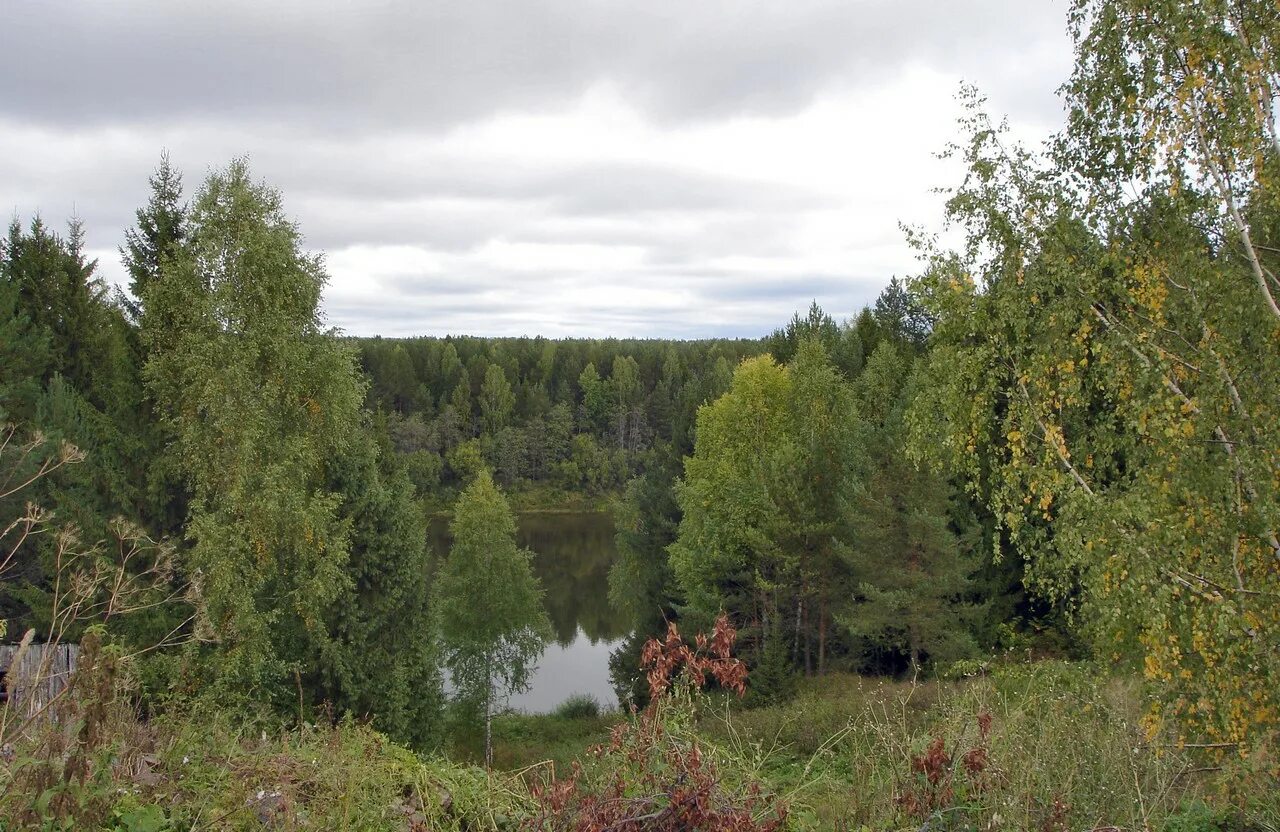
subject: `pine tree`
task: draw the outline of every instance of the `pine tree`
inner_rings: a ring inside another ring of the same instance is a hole
[[[950,526],[950,486],[931,470],[917,468],[906,456],[902,413],[911,396],[909,379],[911,362],[891,341],[882,341],[856,384],[863,422],[863,443],[872,458],[866,489],[855,502],[853,543],[845,550],[856,584],[853,600],[841,619],[854,637],[863,640],[864,651],[872,669],[898,669],[900,662],[917,669],[925,657],[942,664],[970,654],[975,648],[969,628],[972,608],[966,603],[970,574],[975,567],[970,552]]]
[[[776,330],[767,338],[767,345],[770,353],[781,363],[787,363],[796,355],[803,340],[818,340],[830,355],[836,354],[839,348],[840,332],[833,318],[821,308],[815,299],[811,304],[804,318],[797,311],[785,328]]]
[[[492,763],[491,718],[500,701],[507,695],[527,689],[534,664],[553,634],[542,600],[542,589],[532,571],[532,553],[515,545],[515,517],[487,470],[481,470],[472,484],[460,495],[450,527],[454,542],[437,580],[436,594],[445,661],[459,699],[481,708],[484,721],[486,766]]]
[[[922,347],[932,327],[932,323],[927,313],[909,291],[905,282],[894,276],[888,285],[876,299],[872,313],[882,335],[900,344],[918,348]]]

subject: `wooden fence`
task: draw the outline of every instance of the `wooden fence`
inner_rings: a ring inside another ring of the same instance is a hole
[[[12,666],[19,651],[19,645],[0,645],[0,700],[6,703],[19,714],[30,715],[38,712],[54,697],[66,687],[75,668],[80,648],[75,644],[62,644],[51,646],[31,643],[22,654],[17,666]]]

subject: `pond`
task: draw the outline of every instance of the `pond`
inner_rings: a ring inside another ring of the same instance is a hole
[[[607,707],[618,703],[609,679],[608,655],[628,633],[626,623],[609,604],[607,577],[616,552],[612,516],[605,512],[574,512],[570,513],[527,513],[517,516],[517,543],[534,551],[534,569],[544,588],[546,607],[556,636],[541,658],[528,691],[510,697],[509,707],[531,713],[548,713],[574,694],[588,694]],[[450,543],[446,518],[433,520],[429,535],[437,557],[445,557]]]

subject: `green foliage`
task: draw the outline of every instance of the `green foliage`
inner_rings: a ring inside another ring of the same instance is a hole
[[[1241,821],[1235,813],[1213,808],[1201,801],[1197,800],[1188,803],[1166,818],[1162,832],[1233,832],[1242,828]]]
[[[1211,799],[1213,788],[1187,753],[1149,743],[1140,726],[1143,703],[1132,680],[1111,678],[1089,664],[1041,663],[996,666],[990,675],[956,682],[895,682],[837,674],[802,682],[796,697],[787,704],[707,716],[702,721],[703,733],[728,748],[759,756],[770,786],[783,795],[793,794],[798,828],[919,829],[926,821],[931,829],[1040,829],[1058,814],[1058,828],[1161,828],[1185,800]],[[923,817],[910,811],[908,792],[921,796],[928,748],[939,740],[948,762],[937,769],[940,799],[948,786],[953,794]]]
[[[916,349],[922,349],[934,323],[904,281],[894,276],[888,285],[878,296],[872,310],[872,316],[876,325],[877,340],[882,338],[896,344]]]
[[[788,363],[796,356],[803,341],[814,340],[820,343],[834,364],[847,379],[851,379],[862,369],[866,349],[857,327],[848,322],[841,326],[814,301],[804,318],[797,311],[785,328],[774,331],[766,340],[766,346],[770,354],[781,363]]]
[[[136,212],[136,227],[125,231],[125,244],[121,249],[122,258],[130,277],[130,289],[133,299],[125,299],[125,307],[134,323],[140,321],[144,312],[142,301],[152,283],[163,279],[163,271],[166,261],[175,257],[187,238],[187,210],[182,201],[182,186],[181,175],[170,163],[168,153],[163,153],[160,165],[149,181],[151,192],[147,206]]]
[[[679,511],[672,488],[678,464],[670,460],[663,463],[651,463],[645,472],[628,483],[621,499],[616,503],[613,515],[618,553],[609,575],[609,596],[612,606],[622,612],[634,628],[646,631],[662,629],[657,627],[666,613],[675,610],[675,600],[670,595],[675,588],[667,556],[667,547],[676,539]],[[637,661],[633,669],[638,671]]]
[[[1169,719],[1187,740],[1238,754],[1273,747],[1280,718],[1277,656],[1264,635],[1280,627],[1280,606],[1264,601],[1279,592],[1280,446],[1274,391],[1280,383],[1280,316],[1269,281],[1274,253],[1262,242],[1275,222],[1273,161],[1277,134],[1270,111],[1277,73],[1269,32],[1275,32],[1275,9],[1267,4],[1181,4],[1099,0],[1074,6],[1077,69],[1067,89],[1070,126],[1039,158],[1006,142],[973,101],[962,154],[970,173],[949,202],[950,219],[968,233],[960,252],[930,251],[929,267],[916,284],[936,322],[928,367],[910,417],[915,450],[963,476],[999,526],[992,542],[1007,539],[1026,564],[1030,588],[1079,614],[1100,653],[1116,661],[1139,657],[1146,678],[1162,693],[1148,720],[1154,733]]]
[[[575,694],[567,699],[558,706],[554,712],[557,717],[564,719],[578,719],[595,718],[600,715],[600,703],[593,697],[586,694]]]
[[[445,666],[449,669],[454,690],[460,699],[481,704],[487,732],[489,720],[497,704],[508,694],[525,690],[535,662],[552,636],[551,626],[542,604],[542,590],[531,570],[532,553],[518,548],[515,541],[515,523],[508,504],[485,469],[459,498],[450,527],[454,543],[437,579],[436,595]],[[486,741],[486,761],[492,757]]]
[[[432,493],[439,486],[444,468],[444,461],[439,454],[425,450],[418,450],[403,456],[403,467],[409,480],[420,495],[426,495]]]
[[[793,699],[798,688],[799,678],[791,659],[789,647],[783,636],[782,628],[775,624],[769,638],[765,642],[760,659],[751,670],[745,703],[750,707],[756,707],[781,704]]]
[[[855,410],[850,391],[817,342],[806,340],[789,368],[780,366],[767,356],[745,361],[734,374],[729,392],[699,410],[694,454],[685,460],[685,475],[676,492],[682,513],[678,538],[669,548],[672,567],[687,601],[685,612],[699,621],[710,620],[722,607],[743,623],[744,634],[760,650],[776,619],[777,631],[792,644],[792,661],[812,667],[814,651],[819,672],[823,667],[832,605],[839,601],[844,571],[836,554],[841,540],[848,541],[847,506],[859,484]]]
[[[319,655],[309,662],[317,686],[316,699],[333,705],[341,712],[372,718],[374,726],[401,743],[420,749],[438,743],[442,698],[436,630],[429,605],[432,559],[426,543],[426,519],[415,500],[413,484],[393,460],[380,458],[367,430],[329,463],[329,487],[343,498],[338,512],[347,522],[350,533],[343,591],[334,601]]]
[[[759,340],[668,341],[450,337],[446,338],[358,339],[362,364],[369,375],[368,404],[383,415],[374,427],[414,471],[420,489],[433,506],[444,506],[466,484],[474,468],[465,457],[460,469],[443,468],[437,489],[425,454],[438,454],[443,460],[470,439],[478,439],[481,460],[514,499],[527,502],[556,489],[599,497],[617,493],[629,478],[643,472],[654,461],[687,451],[696,408],[728,387],[730,360],[759,352]],[[603,379],[596,368],[608,368],[609,376]]]
[[[472,439],[458,445],[447,454],[446,459],[452,475],[457,482],[470,482],[484,467],[484,460],[481,448],[481,444],[478,440]]]
[[[130,805],[130,801],[122,800],[120,805],[115,806],[112,813],[113,829],[119,832],[164,832],[172,828],[169,823],[164,811],[160,806],[153,804]]]
[[[483,384],[480,391],[479,400],[483,430],[492,434],[505,427],[511,416],[515,401],[515,396],[501,367],[497,365],[490,365],[486,372]]]
[[[907,459],[902,413],[915,394],[910,360],[890,339],[880,343],[856,384],[859,411],[863,416],[863,446],[871,460],[866,486],[856,500],[853,544],[843,553],[852,570],[856,600],[840,618],[853,636],[863,641],[868,668],[901,670],[903,661],[916,669],[925,657],[944,666],[976,650],[968,628],[971,612],[966,603],[973,563],[951,525],[949,485],[935,473],[918,468]]]
[[[581,394],[580,419],[583,425],[597,435],[603,434],[610,417],[611,407],[607,383],[601,378],[594,363],[588,363],[576,381]]]
[[[252,181],[245,163],[238,161],[209,177],[196,196],[190,215],[191,242],[162,264],[162,279],[146,284],[143,338],[149,350],[145,377],[176,443],[180,466],[191,488],[189,572],[200,577],[200,630],[219,644],[215,688],[236,698],[287,697],[289,672],[326,642],[323,613],[346,591],[350,532],[340,513],[341,497],[325,486],[326,463],[344,452],[360,428],[358,414],[363,392],[351,351],[324,332],[317,305],[326,278],[318,258],[302,253],[297,229],[284,215],[278,192]]]
[[[124,315],[110,300],[94,263],[83,258],[81,229],[75,223],[65,239],[35,219],[25,232],[15,219],[0,246],[0,407],[0,420],[23,424],[23,435],[41,438],[36,444],[55,448],[63,444],[93,451],[79,464],[65,467],[19,494],[6,487],[0,501],[0,529],[25,512],[27,502],[57,513],[62,528],[90,541],[111,538],[111,523],[117,515],[139,520],[145,501],[141,487],[148,451],[138,368]],[[29,626],[39,627],[43,638],[50,620],[49,601],[57,568],[53,562],[56,546],[51,536],[36,536],[18,544],[0,590],[0,617],[8,618],[19,633]],[[15,486],[36,469],[32,468],[5,472]]]
[[[617,441],[620,448],[634,451],[640,449],[644,420],[640,407],[642,403],[642,388],[637,361],[630,356],[618,356],[614,359],[610,380],[614,395],[614,410],[617,422]]]

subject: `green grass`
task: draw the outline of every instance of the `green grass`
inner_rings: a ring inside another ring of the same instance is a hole
[[[697,717],[667,726],[679,743],[697,739],[730,787],[756,781],[789,802],[793,829],[886,830],[1038,830],[1045,832],[1114,828],[1155,832],[1274,832],[1280,822],[1273,782],[1241,790],[1238,771],[1209,771],[1216,766],[1146,734],[1140,724],[1144,706],[1139,684],[1074,662],[996,665],[989,675],[953,681],[899,682],[839,674],[803,682],[795,699],[783,705],[749,710],[722,696],[700,697]],[[553,769],[563,777],[579,759],[589,768],[604,764],[586,755],[627,715],[572,705],[562,713],[537,716],[510,714],[495,719],[495,770],[489,773],[474,764],[480,750],[472,740],[455,742],[447,757],[414,755],[358,722],[265,732],[236,728],[228,717],[164,719],[145,724],[122,717],[95,758],[95,773],[74,795],[78,828],[154,832],[225,829],[492,830],[516,828],[532,807],[527,782]],[[61,827],[52,822],[33,825],[29,814],[46,797],[37,789],[6,788],[0,796],[0,830]],[[914,766],[937,741],[948,761],[936,788]],[[982,765],[973,773],[962,762],[981,748]],[[979,719],[991,715],[985,738]]]
[[[1131,680],[1101,676],[1086,665],[1054,662],[998,667],[991,676],[950,682],[892,682],[837,675],[806,682],[797,698],[786,705],[747,711],[716,708],[702,718],[702,732],[722,749],[795,802],[798,819],[817,829],[916,829],[932,817],[931,829],[1094,829],[1108,827],[1161,830],[1181,817],[1187,804],[1211,794],[1203,762],[1148,739],[1141,727],[1142,702],[1138,685]],[[953,794],[928,811],[912,814],[908,796],[925,794],[925,776],[911,769],[936,737],[952,761],[946,783]],[[981,746],[987,759],[980,774],[971,776],[964,770],[964,754]],[[991,714],[989,737],[981,737],[978,714]]]
[[[60,809],[47,790],[6,788],[0,802],[0,830],[35,829],[99,829],[114,832],[164,832],[218,830],[309,829],[402,832],[407,829],[472,830],[501,828],[527,806],[529,797],[522,780],[437,758],[422,758],[393,743],[367,726],[347,721],[336,726],[310,726],[274,732],[237,729],[223,718],[164,720],[146,725],[134,723],[95,756],[93,776],[84,784],[70,784],[71,810]]]
[[[510,714],[497,718],[494,723],[494,763],[496,768],[507,770],[519,770],[543,761],[553,763],[557,771],[567,771],[575,760],[583,757],[589,748],[607,741],[612,727],[624,717],[618,711],[608,711],[594,715],[570,716],[553,714],[545,715]],[[467,758],[478,759],[473,752]]]

